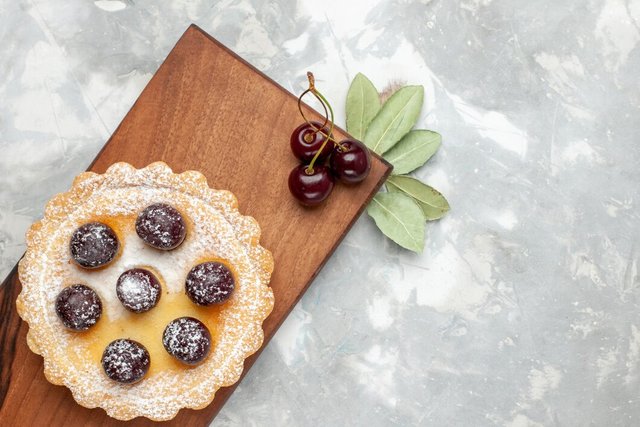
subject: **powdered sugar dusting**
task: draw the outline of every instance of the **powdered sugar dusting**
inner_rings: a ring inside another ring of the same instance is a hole
[[[20,266],[20,277],[24,288],[17,303],[20,314],[31,325],[28,340],[32,349],[42,354],[45,360],[45,373],[50,381],[68,386],[78,402],[89,407],[102,406],[109,415],[122,419],[130,419],[141,415],[156,420],[170,420],[182,407],[201,408],[208,404],[219,387],[234,383],[241,373],[244,359],[260,347],[263,337],[261,323],[273,307],[273,294],[266,284],[273,266],[270,254],[258,245],[259,231],[255,220],[238,215],[236,199],[229,192],[209,189],[203,176],[195,171],[176,175],[163,163],[155,163],[139,171],[126,164],[119,163],[112,166],[104,175],[84,174],[77,179],[71,191],[55,198],[48,204],[44,220],[33,227],[28,236],[28,250]],[[169,293],[183,292],[186,275],[201,258],[222,258],[234,269],[236,288],[221,323],[219,338],[206,360],[199,366],[181,371],[160,372],[133,385],[116,384],[105,376],[100,365],[90,360],[78,349],[72,350],[79,356],[69,360],[68,349],[77,337],[63,329],[53,310],[55,295],[69,283],[84,283],[96,290],[103,302],[103,309],[108,318],[116,319],[126,313],[116,294],[115,285],[121,273],[131,268],[148,267],[158,275]],[[159,251],[144,244],[136,235],[134,220],[123,223],[118,235],[121,245],[119,256],[107,267],[94,271],[84,270],[69,262],[68,244],[70,236],[79,225],[101,218],[117,217],[134,219],[141,210],[154,203],[168,203],[180,210],[187,222],[187,235],[182,245],[171,251]]]

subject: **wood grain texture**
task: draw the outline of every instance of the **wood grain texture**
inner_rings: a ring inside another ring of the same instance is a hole
[[[273,252],[276,264],[271,283],[275,296],[275,308],[264,324],[266,345],[389,173],[391,167],[378,157],[374,156],[371,174],[363,184],[353,187],[337,186],[327,203],[317,209],[304,209],[289,194],[287,186],[288,172],[297,164],[288,147],[289,134],[300,122],[296,98],[221,45],[193,24],[181,38],[89,169],[102,174],[113,162],[125,161],[141,168],[156,160],[163,160],[177,172],[193,169],[201,171],[213,188],[228,189],[238,197],[241,213],[255,217],[262,228],[261,244]],[[124,424],[113,420],[101,409],[87,409],[77,405],[66,388],[49,384],[44,378],[41,357],[29,352],[25,339],[27,326],[18,318],[14,302],[21,289],[15,268],[0,288],[0,425],[74,425],[108,426],[126,424],[140,426],[153,423],[141,417]],[[212,404],[203,410],[182,410],[174,420],[165,424],[185,426],[205,426],[212,420],[236,386],[219,390]],[[256,359],[259,352],[245,361],[245,374]],[[317,112],[305,107],[310,117],[319,117]],[[346,135],[341,129],[335,129],[338,139]]]

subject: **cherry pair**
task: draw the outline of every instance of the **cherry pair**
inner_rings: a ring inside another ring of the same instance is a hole
[[[297,127],[293,132],[290,139],[290,145],[293,153],[302,163],[291,171],[288,181],[290,192],[302,204],[308,206],[315,206],[323,202],[329,195],[333,189],[336,178],[347,184],[355,184],[361,182],[368,176],[371,166],[371,158],[368,150],[364,144],[354,139],[345,139],[339,142],[335,140],[332,133],[334,125],[333,112],[329,103],[320,92],[315,89],[313,74],[307,73],[309,81],[309,88],[303,92],[298,99],[298,106],[305,123]],[[302,110],[301,99],[308,93],[313,94],[321,103],[325,111],[325,123],[307,120]]]

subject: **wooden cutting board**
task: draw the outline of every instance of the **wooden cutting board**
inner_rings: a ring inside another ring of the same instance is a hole
[[[338,185],[324,206],[313,209],[304,209],[294,201],[287,188],[287,176],[297,162],[290,152],[288,142],[291,131],[302,122],[295,97],[194,25],[188,28],[88,170],[103,173],[113,162],[126,161],[139,168],[157,160],[165,161],[177,172],[193,169],[205,174],[211,187],[231,190],[238,197],[241,213],[255,217],[262,228],[261,244],[273,252],[276,264],[271,283],[275,296],[275,308],[264,324],[266,345],[390,172],[391,166],[374,155],[371,173],[364,183],[351,187]],[[15,301],[21,287],[15,267],[0,289],[0,424],[27,426],[91,425],[98,426],[154,424],[141,417],[127,423],[117,422],[100,409],[86,409],[75,403],[67,388],[49,384],[44,378],[42,358],[30,352],[25,339],[27,327],[16,314]],[[212,404],[200,411],[183,410],[169,424],[183,426],[205,426],[212,420],[234,390],[234,386],[219,390]],[[259,352],[245,361],[245,373],[252,365]],[[305,106],[305,114],[320,119],[318,113]],[[337,128],[335,133],[339,140],[347,134]]]

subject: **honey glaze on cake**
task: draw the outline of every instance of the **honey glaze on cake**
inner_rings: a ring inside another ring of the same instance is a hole
[[[27,339],[30,349],[44,357],[45,374],[50,383],[67,385],[77,403],[89,407],[102,407],[111,416],[124,421],[141,415],[154,420],[172,419],[180,408],[200,409],[210,403],[219,387],[230,385],[237,381],[242,371],[244,359],[259,348],[263,339],[261,324],[273,307],[273,294],[267,285],[273,266],[271,254],[259,245],[260,230],[254,219],[238,214],[236,200],[229,192],[210,189],[202,175],[196,172],[174,173],[162,162],[138,170],[123,162],[109,168],[105,174],[84,173],[77,178],[71,190],[54,198],[48,203],[43,220],[33,225],[27,236],[27,250],[19,269],[23,289],[17,301],[18,312],[30,327]],[[185,216],[186,236],[181,245],[171,250],[158,250],[144,243],[135,232],[135,218],[144,208],[155,203],[168,203]],[[118,253],[109,264],[92,270],[84,269],[71,260],[68,241],[78,227],[93,221],[103,222],[114,230],[120,243]],[[163,347],[162,332],[173,319],[186,316],[193,317],[204,323],[211,334],[211,351],[199,365],[191,367],[176,361]],[[210,261],[222,263],[232,271],[235,283],[233,294],[223,305],[197,306],[185,294],[185,280],[189,271],[197,264]],[[65,329],[54,310],[55,298],[62,289],[73,284],[84,284],[94,289],[102,301],[103,313],[98,322],[87,331],[77,332]],[[122,384],[107,377],[99,361],[108,344],[119,339],[130,339],[141,343],[149,352],[151,361],[148,373],[136,384]],[[159,279],[162,294],[156,306],[143,313],[132,313],[121,304],[116,292],[116,283],[121,273],[134,268],[148,269]]]
[[[181,317],[193,317],[203,322],[211,334],[212,340],[212,352],[220,337],[220,320],[226,310],[230,310],[234,303],[234,297],[230,298],[225,304],[209,306],[199,306],[195,304],[186,296],[184,292],[170,293],[161,275],[152,266],[144,265],[140,267],[150,271],[159,279],[162,290],[162,295],[156,307],[144,313],[123,312],[117,319],[111,319],[106,316],[94,327],[74,338],[75,345],[86,350],[90,356],[90,360],[99,366],[104,348],[111,342],[120,338],[132,339],[145,345],[151,356],[151,364],[146,378],[170,370],[179,371],[190,368],[174,359],[163,347],[162,338],[165,327],[172,321]],[[193,261],[197,264],[204,262],[213,261],[224,263],[224,260],[212,257],[204,257]]]
[[[151,357],[151,363],[146,378],[169,371],[181,371],[190,368],[177,361],[163,347],[162,339],[164,330],[171,321],[181,317],[193,317],[204,323],[211,333],[212,341],[212,352],[221,337],[220,324],[225,312],[231,310],[234,304],[233,294],[223,305],[200,306],[191,301],[185,293],[185,285],[190,269],[205,262],[215,262],[226,266],[234,277],[238,275],[227,260],[211,255],[195,256],[202,251],[193,247],[205,247],[197,244],[203,237],[193,234],[195,228],[192,220],[186,219],[188,232],[182,246],[168,252],[162,251],[146,245],[135,232],[135,214],[100,216],[95,218],[115,229],[122,242],[120,256],[116,263],[97,271],[84,269],[72,263],[68,271],[69,280],[89,284],[94,287],[100,296],[107,301],[103,318],[93,327],[82,334],[73,334],[69,337],[74,343],[76,353],[87,352],[92,363],[101,367],[101,358],[104,350],[112,341],[123,338],[137,341],[146,347]],[[135,313],[125,308],[117,297],[116,286],[119,275],[133,268],[140,268],[150,271],[160,282],[161,296],[156,306],[143,313]]]
[[[210,331],[212,338],[212,351],[215,350],[216,343],[220,337],[219,323],[220,319],[220,313],[226,307],[196,307],[182,294],[164,294],[156,307],[148,312],[139,314],[133,313],[128,314],[114,321],[107,318],[103,319],[92,329],[84,333],[82,337],[77,340],[78,345],[86,347],[91,359],[98,366],[105,348],[110,342],[120,338],[132,339],[141,343],[146,347],[151,356],[151,364],[146,379],[155,375],[169,370],[178,371],[189,369],[189,367],[177,361],[165,350],[162,340],[164,329],[172,321],[181,317],[193,317],[204,323]]]

